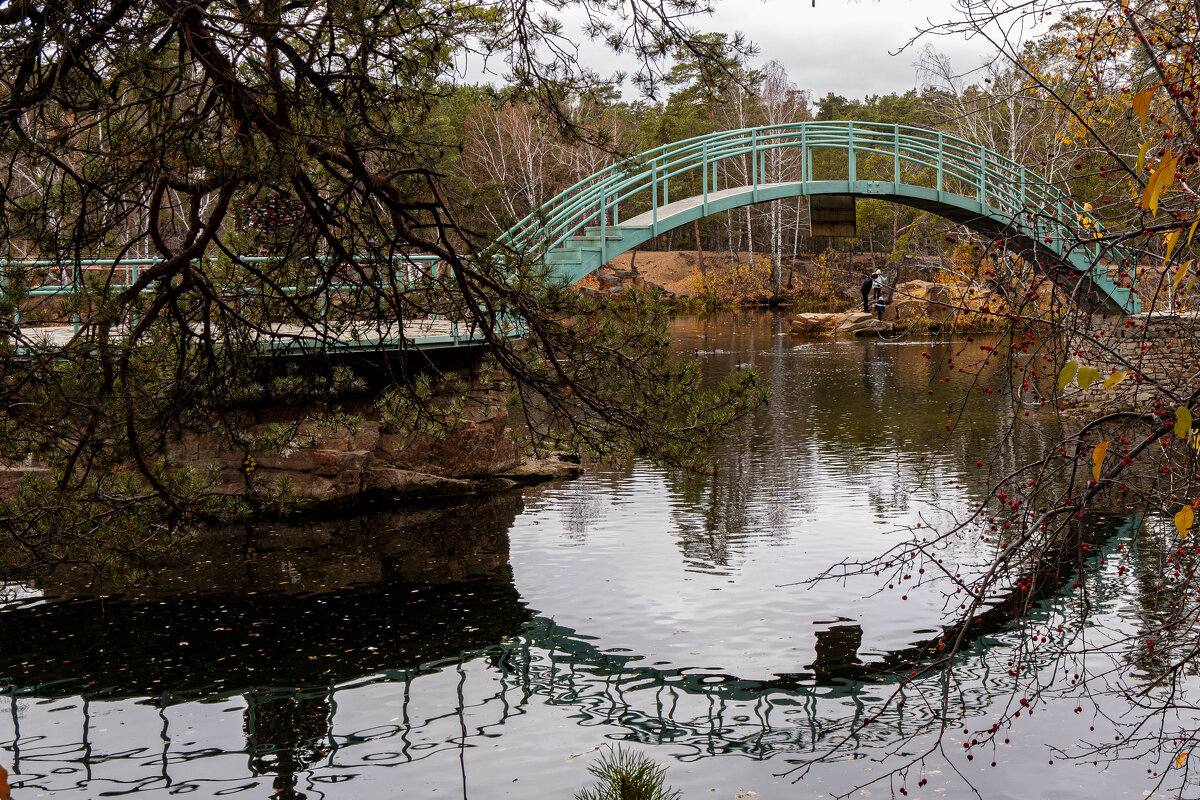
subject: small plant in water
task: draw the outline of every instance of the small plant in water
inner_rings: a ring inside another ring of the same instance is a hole
[[[665,785],[666,768],[658,766],[647,756],[639,752],[623,750],[619,747],[608,747],[589,768],[589,772],[597,778],[596,783],[579,791],[575,796],[575,800],[678,800],[681,796],[679,792]]]

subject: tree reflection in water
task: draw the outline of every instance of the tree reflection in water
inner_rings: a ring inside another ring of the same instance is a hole
[[[957,695],[947,705],[908,702],[880,713],[881,699],[894,690],[913,700],[938,694],[937,680],[903,684],[909,652],[878,647],[878,626],[866,606],[833,603],[807,617],[766,582],[741,589],[766,632],[732,630],[733,651],[772,636],[802,654],[753,676],[703,651],[693,662],[673,661],[654,649],[671,632],[652,603],[676,603],[656,561],[653,578],[635,587],[634,577],[581,601],[580,582],[566,581],[561,598],[530,609],[531,586],[514,584],[509,534],[524,501],[517,494],[416,511],[227,530],[198,544],[188,563],[164,567],[148,577],[136,593],[110,597],[110,589],[63,569],[38,580],[35,596],[13,599],[0,614],[0,743],[18,791],[138,792],[153,798],[181,790],[208,796],[269,782],[277,797],[394,797],[394,775],[445,777],[450,762],[468,751],[488,777],[506,765],[501,751],[542,735],[550,724],[555,761],[566,753],[581,753],[606,738],[662,747],[696,769],[710,756],[740,774],[771,774],[826,752],[841,736],[853,742],[835,757],[849,761],[938,728],[984,726],[1015,685],[1006,667],[1021,630],[998,613],[957,666]],[[915,484],[898,485],[898,440],[923,452],[936,448],[934,412],[922,406],[898,412],[895,397],[859,379],[864,363],[856,350],[848,385],[822,372],[823,359],[836,364],[834,348],[806,357],[807,376],[788,371],[797,358],[791,348],[763,338],[778,364],[767,377],[777,386],[771,419],[757,421],[723,456],[716,479],[689,480],[674,474],[653,474],[667,509],[653,521],[659,547],[680,557],[686,580],[717,577],[723,586],[742,576],[748,561],[787,558],[819,570],[813,547],[846,547],[847,533],[819,515],[821,493],[865,499],[863,540],[879,535],[868,527],[920,500]],[[539,551],[560,547],[563,559],[583,564],[569,578],[605,570],[605,548],[623,548],[643,559],[645,529],[611,530],[612,496],[640,515],[646,504],[628,498],[647,485],[609,470],[556,494],[527,493],[549,513],[524,518],[521,558],[543,571],[556,562]],[[1101,548],[1081,568],[1095,598],[1125,603],[1126,588],[1103,568],[1111,549]],[[913,604],[888,609],[903,642],[927,638]],[[1069,602],[1055,595],[1038,604],[1026,625],[1041,625],[1070,615]],[[886,379],[920,384],[924,359],[904,354]],[[1114,545],[1145,534],[1121,530],[1116,520],[1104,537]],[[637,610],[606,630],[603,615],[615,608]],[[621,592],[642,591],[648,604],[621,606]],[[812,402],[789,402],[808,380]],[[713,594],[714,608],[736,596],[736,588]],[[877,413],[861,415],[853,403],[880,403]],[[372,789],[371,775],[386,775],[387,790]],[[834,477],[814,487],[817,465]],[[625,650],[636,632],[649,631],[642,644]],[[950,463],[968,458],[968,452],[947,452]],[[754,773],[745,764],[774,760]]]

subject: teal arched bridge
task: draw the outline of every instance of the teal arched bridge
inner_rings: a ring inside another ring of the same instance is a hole
[[[1059,188],[1027,168],[982,146],[938,132],[894,124],[841,121],[792,123],[714,133],[666,145],[604,169],[564,191],[497,238],[496,251],[542,258],[553,275],[571,283],[658,235],[707,216],[758,203],[788,198],[834,195],[879,199],[927,210],[999,241],[1064,286],[1079,307],[1111,313],[1137,313],[1140,301],[1129,286],[1136,269],[1136,254],[1103,239],[1104,229],[1094,217]],[[453,320],[422,320],[404,327],[369,320],[350,323],[335,331],[289,326],[281,319],[277,335],[262,344],[273,349],[305,349],[318,341],[355,350],[389,345],[425,348],[478,344],[482,338],[466,325]],[[72,292],[85,269],[110,270],[110,286],[133,283],[140,268],[157,263],[155,259],[95,260],[70,264],[72,276],[59,285],[34,288],[30,294],[45,297]],[[400,255],[388,279],[441,268],[434,256]],[[0,279],[13,267],[55,269],[63,265],[49,261],[0,261]]]
[[[1137,313],[1139,302],[1122,273],[1134,274],[1137,257],[1129,250],[1103,241],[1104,226],[1065,193],[1026,167],[979,145],[934,131],[893,124],[841,121],[784,124],[714,133],[666,145],[600,171],[553,198],[506,233],[500,242],[523,252],[543,247],[553,269],[573,283],[614,257],[658,235],[712,214],[767,201],[806,196],[837,195],[880,199],[930,211],[987,236],[1002,238],[1009,248],[1070,288],[1078,305],[1119,313]]]

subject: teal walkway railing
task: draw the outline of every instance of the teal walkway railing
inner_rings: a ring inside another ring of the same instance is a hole
[[[654,237],[708,215],[762,202],[794,197],[835,194],[876,198],[925,209],[996,239],[1065,286],[1078,306],[1115,313],[1137,313],[1140,301],[1131,288],[1137,264],[1134,252],[1105,239],[1103,226],[1070,196],[1031,170],[977,144],[934,131],[893,124],[839,121],[794,123],[719,132],[665,145],[604,169],[565,190],[497,238],[494,252],[542,259],[556,277],[571,283]],[[374,335],[323,338],[350,349],[393,344],[426,348],[478,344],[483,339],[475,330],[451,319],[440,325],[426,325],[411,333],[380,327]],[[158,259],[96,260],[70,263],[68,274],[56,284],[33,288],[30,295],[46,297],[73,292],[88,269],[102,270],[112,288],[132,285],[142,268],[159,263]],[[399,256],[390,270],[436,273],[440,267],[435,257]],[[65,266],[56,261],[0,261],[0,283],[7,284],[10,268],[60,270]],[[509,325],[515,336],[522,332],[518,321]],[[246,263],[270,259],[252,256]]]

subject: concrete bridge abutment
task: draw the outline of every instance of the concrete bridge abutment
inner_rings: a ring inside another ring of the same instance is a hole
[[[1115,372],[1126,372],[1127,377],[1109,390],[1102,389],[1098,383],[1087,391],[1077,391],[1068,398],[1076,403],[1105,403],[1125,408],[1141,407],[1143,403],[1167,392],[1177,392],[1194,382],[1200,370],[1200,312],[1174,312],[1152,311],[1128,315],[1092,315],[1066,337],[1068,360],[1075,360],[1082,366],[1092,366],[1099,370],[1102,382]]]

